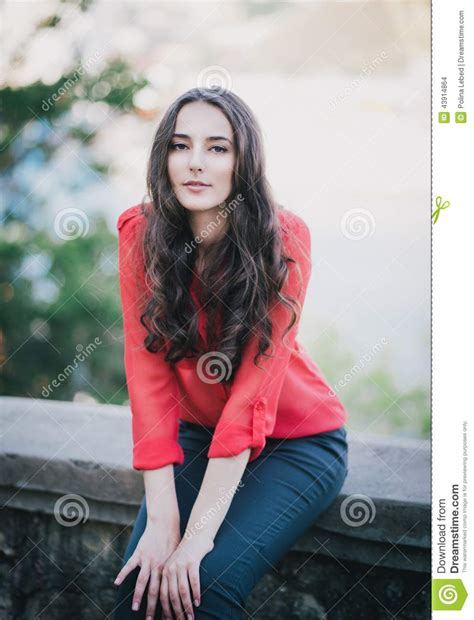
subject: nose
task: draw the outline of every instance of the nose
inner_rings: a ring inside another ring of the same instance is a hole
[[[199,148],[195,148],[190,151],[189,166],[191,171],[197,170],[202,171],[203,163],[201,151]]]

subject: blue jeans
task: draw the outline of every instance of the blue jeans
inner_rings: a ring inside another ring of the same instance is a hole
[[[225,518],[214,540],[214,548],[202,560],[200,566],[200,582],[201,604],[193,608],[196,619],[242,619],[246,599],[263,575],[277,569],[276,565],[338,496],[348,472],[348,450],[345,427],[336,430],[299,438],[285,439],[267,438],[265,448],[256,460],[247,464],[240,485],[233,496]],[[179,438],[185,457],[184,464],[174,466],[176,490],[180,514],[181,537],[185,529],[208,463],[207,452],[214,428],[193,424],[180,419]],[[113,620],[134,619],[145,619],[147,605],[148,585],[143,594],[140,609],[132,612],[131,605],[140,566],[131,571],[118,588]],[[141,504],[123,560],[123,565],[130,558],[144,531],[147,518],[145,496]],[[161,620],[162,611],[158,596],[154,619]]]

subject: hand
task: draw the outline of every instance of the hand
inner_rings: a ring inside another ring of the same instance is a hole
[[[133,610],[139,610],[144,591],[149,580],[148,596],[146,618],[154,618],[154,614],[158,597],[160,576],[163,564],[178,546],[180,541],[179,525],[171,528],[148,520],[144,531],[132,555],[118,574],[113,584],[119,585],[128,574],[138,566],[142,566],[136,582],[132,606]]]
[[[187,614],[194,619],[192,599],[197,607],[200,601],[199,567],[203,557],[213,549],[215,543],[202,532],[189,537],[185,535],[176,549],[166,561],[163,567],[160,594],[160,599],[163,611],[163,618],[172,619],[172,613],[170,605],[170,599],[177,619],[185,618]],[[189,587],[191,583],[192,598]]]

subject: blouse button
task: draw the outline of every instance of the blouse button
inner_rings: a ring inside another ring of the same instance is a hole
[[[265,403],[262,399],[255,401],[253,409],[255,414],[253,420],[253,438],[254,442],[261,443],[265,435]]]

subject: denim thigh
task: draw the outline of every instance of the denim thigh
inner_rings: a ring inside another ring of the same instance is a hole
[[[277,569],[277,564],[298,540],[338,496],[348,472],[348,450],[345,427],[336,430],[299,438],[285,439],[267,438],[265,448],[256,460],[248,464],[231,502],[226,516],[215,537],[213,550],[202,559],[200,570],[201,604],[194,608],[195,618],[236,619],[244,616],[246,598],[264,574]],[[210,427],[200,426],[180,420],[179,438],[185,457],[183,464],[174,466],[176,488],[180,517],[181,536],[183,535],[208,463],[207,453],[214,430]],[[118,588],[114,619],[145,618],[148,588],[144,593],[140,610],[131,611],[132,598],[139,570],[137,566]],[[123,560],[124,564],[133,553],[146,526],[146,504],[143,498]],[[159,599],[154,618],[161,619],[161,608]]]

